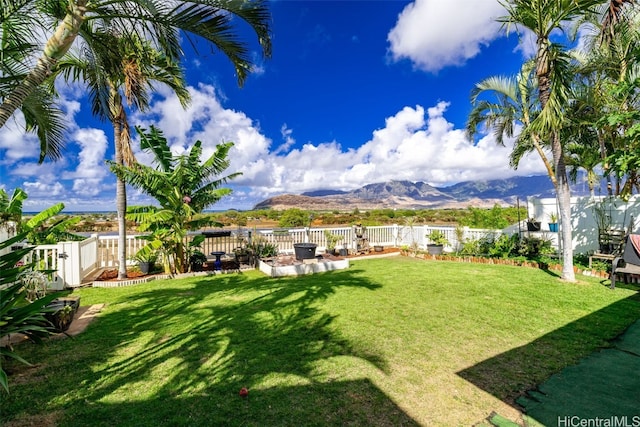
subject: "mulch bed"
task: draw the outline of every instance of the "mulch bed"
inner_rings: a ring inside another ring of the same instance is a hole
[[[109,269],[102,272],[94,281],[118,281],[118,269]],[[152,273],[146,274],[141,273],[138,269],[127,269],[127,279],[134,279],[149,276],[164,274],[164,272],[159,270]],[[222,270],[237,270],[238,268],[237,264],[232,261],[223,261],[221,266]],[[213,261],[205,263],[200,271],[214,271]]]
[[[113,281],[118,280],[118,269],[110,269],[102,272],[94,281]],[[138,270],[127,270],[127,279],[134,279],[146,276],[146,275],[142,273]]]

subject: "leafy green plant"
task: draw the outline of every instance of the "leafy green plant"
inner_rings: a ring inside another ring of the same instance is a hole
[[[26,298],[30,303],[45,296],[47,292],[47,278],[45,272],[36,270],[27,270],[19,273],[18,278],[22,284],[26,293]]]
[[[152,244],[149,244],[144,246],[133,255],[131,257],[132,260],[139,262],[146,262],[155,263],[157,260],[157,251]]]
[[[504,234],[499,236],[493,240],[493,244],[489,247],[488,254],[492,257],[507,258],[515,253],[518,246],[518,235],[514,235],[510,236]]]
[[[139,231],[151,233],[150,241],[163,256],[165,271],[170,272],[172,268],[179,272],[186,272],[189,251],[185,244],[188,231],[210,226],[222,226],[210,216],[202,213],[204,209],[216,203],[223,197],[231,193],[231,189],[221,187],[228,181],[241,174],[237,173],[221,176],[229,165],[228,153],[234,144],[230,142],[219,144],[213,154],[202,163],[200,158],[203,150],[201,141],[196,141],[187,155],[172,156],[168,141],[158,128],[152,127],[148,132],[140,128],[136,128],[141,138],[141,148],[154,154],[157,168],[137,164],[130,167],[109,162],[111,170],[121,179],[156,199],[160,206],[132,206],[127,209],[127,218],[140,224]]]
[[[190,255],[189,260],[190,266],[193,270],[193,267],[200,268],[204,265],[203,264],[207,261],[207,259],[206,255],[202,252],[198,250],[196,250]]]
[[[426,236],[429,240],[431,244],[438,245],[445,245],[449,244],[449,242],[444,233],[440,230],[434,230],[429,233]]]
[[[518,249],[518,253],[530,259],[532,259],[540,255],[551,254],[555,252],[552,246],[551,240],[539,237],[526,237],[526,236],[521,239],[520,240]]]
[[[269,242],[263,239],[255,238],[248,247],[253,253],[256,259],[277,256],[278,252],[277,244]]]
[[[32,246],[9,252],[0,256],[0,337],[16,334],[22,334],[38,344],[52,332],[52,325],[45,319],[44,314],[51,310],[46,307],[56,296],[52,294],[29,301],[30,292],[20,279],[20,275],[25,273],[31,269],[31,265],[21,266],[20,261],[32,250]],[[13,349],[9,344],[0,348],[0,359],[4,357],[11,357],[23,363],[28,364],[28,362],[14,353]],[[7,248],[26,237],[26,232],[18,234],[14,237],[0,243],[0,250]],[[8,377],[5,371],[0,367],[0,384],[8,393]]]
[[[333,234],[328,230],[324,230],[324,235],[326,240],[327,246],[327,250],[331,252],[335,249],[336,245],[339,241],[343,240],[344,236],[337,234]]]

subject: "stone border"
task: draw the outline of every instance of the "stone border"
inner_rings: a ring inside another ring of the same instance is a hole
[[[117,281],[118,280],[104,281],[95,281],[89,284],[90,286],[102,288],[110,288],[130,286],[149,282],[157,280],[176,279],[191,277],[206,276],[210,276],[224,274],[229,274],[243,271],[244,269],[237,270],[211,271],[190,272],[172,275],[173,274],[158,274],[132,279]]]

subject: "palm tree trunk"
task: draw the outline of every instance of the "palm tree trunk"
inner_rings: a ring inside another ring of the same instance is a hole
[[[563,268],[561,278],[567,281],[575,282],[575,273],[573,269],[573,252],[570,191],[569,182],[567,174],[563,148],[560,139],[559,132],[556,130],[551,132],[551,147],[556,183],[556,197],[562,226],[561,233],[561,241]],[[549,56],[549,40],[544,38],[538,38],[538,48],[536,60],[536,75],[538,82],[539,97],[542,109],[545,108],[550,97],[551,91],[551,80],[550,76],[551,64]]]
[[[555,189],[557,190],[558,184],[553,167],[550,162],[543,150],[538,137],[534,134],[532,138],[533,140],[533,144],[535,149],[542,161],[547,171],[547,173]]]
[[[117,178],[116,185],[116,204],[118,227],[118,279],[127,279],[127,269],[126,262],[127,258],[126,243],[126,211],[127,207],[126,198],[126,185],[123,179]],[[122,119],[122,112],[123,110],[119,95],[116,89],[111,86],[110,100],[111,104],[114,133],[115,157],[116,164],[120,165],[124,165],[122,143],[123,145],[122,130],[123,126]]]
[[[20,108],[29,95],[49,77],[52,75],[52,71],[60,58],[65,55],[76,38],[81,25],[84,21],[86,12],[86,4],[87,0],[76,0],[76,2],[70,2],[71,9],[60,23],[52,36],[47,42],[41,57],[37,61],[36,65],[22,82],[5,97],[0,108],[0,128],[2,128],[17,109]]]
[[[567,175],[563,151],[558,132],[554,132],[553,136],[552,151],[554,155],[554,162],[556,173],[557,184],[556,195],[561,221],[562,263],[562,279],[573,282],[576,280],[573,265],[572,225],[571,218],[571,199],[569,181]]]

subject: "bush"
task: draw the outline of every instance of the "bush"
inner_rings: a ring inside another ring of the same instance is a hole
[[[281,216],[279,220],[279,227],[295,227],[308,226],[310,222],[310,214],[307,212],[297,208],[293,208],[285,211]]]
[[[25,284],[20,280],[20,276],[28,273],[32,266],[18,266],[19,261],[32,250],[32,246],[13,251],[0,256],[0,312],[0,324],[1,328],[0,337],[12,334],[23,334],[33,341],[39,343],[52,332],[52,325],[46,320],[45,315],[49,310],[46,306],[57,296],[53,294],[39,298],[23,285]],[[0,347],[0,357],[11,357],[25,364],[30,364],[15,354],[11,345]],[[23,233],[0,243],[0,249],[4,249],[22,240],[27,236]],[[8,376],[0,366],[0,384],[8,393]],[[35,295],[36,299],[31,302],[28,298]]]
[[[277,244],[266,242],[268,241],[261,239],[257,238],[252,241],[253,242],[247,246],[253,253],[256,259],[277,256],[278,252]]]

